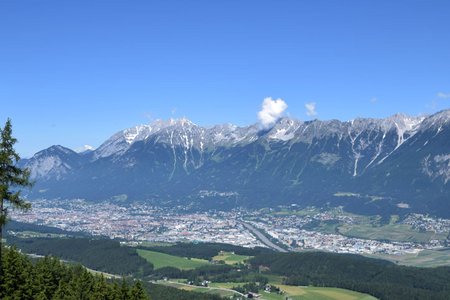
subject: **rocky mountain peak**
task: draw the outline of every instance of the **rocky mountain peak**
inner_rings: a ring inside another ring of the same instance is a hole
[[[258,124],[242,127],[230,124],[217,125],[209,128],[199,126],[186,119],[157,120],[151,123],[122,130],[111,137],[97,149],[87,154],[79,154],[61,146],[53,146],[36,154],[33,158],[22,161],[23,165],[31,169],[32,174],[45,194],[39,193],[39,197],[67,197],[106,198],[121,194],[128,194],[132,199],[172,198],[178,201],[196,201],[199,190],[222,191],[226,194],[240,195],[231,199],[214,199],[222,203],[237,202],[255,205],[254,199],[265,201],[265,205],[279,205],[285,202],[314,205],[326,201],[337,203],[333,195],[345,192],[349,194],[369,193],[381,200],[349,202],[360,210],[364,205],[399,213],[397,203],[407,203],[411,209],[433,212],[429,207],[441,207],[450,196],[449,146],[450,126],[450,111],[446,110],[425,118],[398,114],[384,119],[360,118],[346,122],[335,120],[323,121],[319,120],[303,121],[287,118],[279,119],[272,128],[264,129]]]
[[[437,113],[432,115],[425,118],[424,117],[423,123],[421,127],[421,130],[426,130],[433,129],[438,131],[442,131],[443,127],[449,126],[450,122],[450,109],[446,109],[448,110],[443,110]]]

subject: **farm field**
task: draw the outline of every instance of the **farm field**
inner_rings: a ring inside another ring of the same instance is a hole
[[[446,239],[447,234],[443,233],[427,232],[422,232],[412,229],[410,225],[399,223],[399,215],[392,215],[389,224],[382,224],[380,216],[373,216],[371,217],[344,212],[331,212],[339,215],[343,214],[352,217],[356,223],[350,224],[320,222],[314,226],[308,229],[331,234],[338,232],[343,235],[353,237],[367,239],[412,242],[428,242],[434,239],[441,240]],[[310,216],[320,212],[313,208],[304,209],[304,210],[294,210],[284,209],[271,213],[272,215],[279,216],[287,215]]]
[[[229,290],[232,287],[228,287],[228,285],[224,286],[215,286],[207,287],[193,286],[182,283],[171,281],[163,281],[161,280],[156,283],[188,291],[193,291],[203,293],[213,294],[218,295],[222,297],[229,297],[235,295],[240,295],[237,292]]]
[[[210,263],[205,260],[193,258],[191,259],[170,255],[158,252],[140,249],[137,249],[138,254],[145,259],[153,264],[155,269],[158,269],[164,267],[174,267],[183,270],[194,269]]]
[[[423,250],[417,254],[395,255],[371,255],[371,257],[379,258],[389,260],[401,265],[420,267],[431,267],[446,266],[450,266],[450,249],[446,249],[442,250]]]
[[[447,238],[445,234],[437,234],[433,232],[419,232],[411,229],[409,225],[403,224],[391,224],[380,226],[374,226],[371,224],[356,224],[354,225],[343,225],[338,228],[340,233],[344,235],[353,237],[376,240],[406,241],[407,242],[427,242],[433,239],[437,239],[438,240]]]
[[[270,293],[260,290],[261,300],[284,300],[288,297],[293,300],[369,300],[375,300],[377,299],[369,295],[343,289],[336,288],[316,287],[305,287],[282,285],[275,285],[285,292],[282,296],[275,293]],[[213,294],[218,294],[222,296],[231,296],[234,292],[225,290],[240,284],[238,283],[213,283],[208,287],[204,287],[190,286],[185,284],[168,281],[158,281],[158,284],[162,284],[190,291],[203,292]]]
[[[356,292],[348,290],[336,288],[316,287],[305,287],[282,285],[277,285],[281,290],[285,291],[288,296],[294,300],[300,299],[305,300],[375,300],[377,299],[369,295]],[[287,295],[281,295],[270,294],[271,298],[268,298],[268,293],[263,293],[262,296],[263,299],[272,300],[278,300],[276,299],[284,300]]]
[[[213,260],[219,261],[223,261],[226,264],[232,265],[242,263],[252,257],[250,256],[242,255],[238,255],[231,252],[226,252],[220,251],[219,254],[213,257]]]

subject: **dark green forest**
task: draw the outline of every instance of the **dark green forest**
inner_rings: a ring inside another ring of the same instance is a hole
[[[129,283],[125,281],[119,281],[109,282],[103,276],[97,275],[93,275],[80,265],[67,265],[55,258],[47,257],[38,260],[34,263],[27,257],[13,248],[4,248],[2,257],[4,274],[0,284],[0,299],[6,300],[18,299],[25,300],[29,299],[44,300],[83,300],[100,299],[123,300],[127,299],[140,300],[150,299],[140,281]]]
[[[169,300],[221,300],[218,296],[180,290],[175,288],[158,285],[142,281],[124,280],[109,280],[100,275],[95,275],[89,272],[81,265],[65,264],[58,259],[50,256],[40,259],[32,260],[13,248],[4,248],[2,257],[5,272],[0,284],[0,299],[5,300],[83,300],[142,300],[146,299]]]
[[[14,245],[25,252],[41,255],[50,255],[58,257],[62,259],[77,262],[89,268],[109,273],[123,275],[132,275],[140,277],[152,274],[153,270],[153,266],[143,258],[139,256],[134,248],[122,246],[118,241],[106,239],[70,238],[54,239],[56,238],[31,238],[25,239],[9,237],[8,244]]]
[[[410,299],[450,299],[450,267],[422,268],[400,266],[384,260],[368,258],[359,255],[318,252],[290,253],[278,253],[264,249],[250,249],[228,245],[211,243],[199,244],[176,244],[171,246],[145,248],[178,256],[210,259],[220,251],[232,251],[238,254],[253,256],[247,264],[231,265],[213,264],[190,270],[182,270],[172,267],[166,267],[154,270],[152,265],[137,255],[136,248],[121,245],[118,241],[103,239],[73,238],[56,239],[46,238],[23,238],[8,237],[8,243],[16,246],[28,253],[57,256],[71,261],[80,263],[93,269],[115,274],[127,274],[137,277],[152,279],[171,278],[182,278],[195,283],[207,280],[214,282],[233,282],[239,284],[267,282],[267,275],[273,274],[283,276],[286,285],[337,287],[370,294],[380,299],[393,299],[397,300]],[[193,293],[143,282],[142,284],[150,296],[156,299],[220,299],[216,296]]]
[[[400,266],[387,261],[349,254],[339,254],[319,252],[307,252],[303,253],[283,253],[263,254],[251,259],[250,263],[253,269],[259,269],[263,267],[270,273],[285,276],[285,283],[290,285],[339,287],[370,294],[380,299],[405,300],[415,299],[419,300],[428,299],[439,300],[450,299],[450,267],[423,268]]]

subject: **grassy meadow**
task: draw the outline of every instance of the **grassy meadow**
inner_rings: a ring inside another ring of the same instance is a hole
[[[153,251],[138,249],[137,251],[139,255],[145,259],[153,264],[155,269],[166,267],[172,267],[177,268],[183,270],[194,269],[210,263],[206,260],[199,259],[193,258],[189,259],[187,258],[175,256]]]
[[[231,252],[223,252],[222,250],[219,254],[213,257],[213,260],[219,261],[223,261],[226,264],[232,265],[236,264],[243,263],[247,260],[253,256],[239,255],[235,254]]]

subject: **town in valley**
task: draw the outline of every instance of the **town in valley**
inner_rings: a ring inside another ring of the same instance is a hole
[[[32,202],[32,210],[24,212],[14,212],[12,218],[16,221],[59,228],[69,232],[81,232],[96,236],[102,236],[120,240],[131,245],[152,242],[164,243],[191,242],[197,243],[206,242],[225,243],[248,247],[268,247],[288,251],[319,250],[340,253],[401,255],[408,254],[416,254],[425,249],[444,249],[449,243],[450,219],[434,218],[419,214],[410,214],[397,225],[419,234],[426,233],[431,237],[425,240],[411,240],[375,239],[363,238],[340,233],[336,226],[357,228],[360,224],[362,216],[349,214],[337,209],[327,211],[310,208],[296,210],[296,206],[257,210],[237,209],[226,211],[189,212],[183,207],[172,208],[160,207],[138,202],[128,203],[119,201],[91,202],[81,199],[68,200],[36,200]]]

